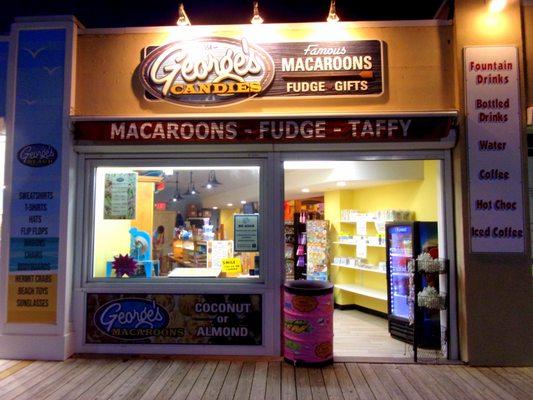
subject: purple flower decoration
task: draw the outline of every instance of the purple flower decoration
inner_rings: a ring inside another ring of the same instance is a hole
[[[137,269],[137,262],[127,254],[123,256],[120,253],[118,257],[114,257],[114,261],[112,263],[112,267],[115,271],[116,277],[122,277],[123,275],[134,276]]]

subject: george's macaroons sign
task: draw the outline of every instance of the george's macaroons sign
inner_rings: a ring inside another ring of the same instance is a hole
[[[369,40],[342,42],[299,42],[254,44],[245,38],[205,37],[187,41],[174,42],[158,47],[152,46],[144,49],[144,57],[139,67],[140,80],[145,92],[145,97],[150,100],[161,100],[193,107],[206,107],[221,106],[255,97],[346,95],[351,96],[379,95],[383,93],[382,41]]]

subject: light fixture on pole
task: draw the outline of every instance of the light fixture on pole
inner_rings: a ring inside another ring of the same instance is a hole
[[[180,193],[179,186],[179,182],[178,177],[179,179],[179,173],[176,173],[176,188],[175,193],[172,199],[173,202],[175,202],[183,200],[183,198]]]
[[[339,22],[339,18],[337,14],[336,15],[335,0],[331,0],[330,5],[329,13],[326,21],[332,23]]]
[[[258,1],[255,1],[253,4],[253,17],[250,22],[253,24],[261,24],[265,21],[263,19],[259,14],[259,10]]]
[[[176,23],[179,26],[189,26],[192,24],[191,23],[185,11],[183,3],[180,3],[179,6],[179,15],[178,19]]]
[[[183,194],[186,196],[199,194],[199,192],[195,189],[195,185],[193,181],[193,173],[191,170],[190,175],[190,179],[188,184],[187,191]]]

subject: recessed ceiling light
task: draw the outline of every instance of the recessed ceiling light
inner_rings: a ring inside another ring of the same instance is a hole
[[[233,203],[227,203],[228,208],[229,207],[232,207],[233,205]]]
[[[300,190],[304,193],[309,193],[310,191],[310,189],[308,188],[304,188]]]
[[[219,207],[215,206],[211,208],[214,210],[218,210],[218,208]]]
[[[242,204],[246,204],[246,200],[241,200],[240,203]]]
[[[346,186],[346,182],[344,181],[339,181],[335,184],[338,184],[336,185],[340,187],[344,187]]]

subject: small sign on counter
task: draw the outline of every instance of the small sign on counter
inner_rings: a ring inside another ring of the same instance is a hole
[[[221,260],[222,270],[222,272],[224,272],[229,276],[237,276],[238,274],[242,273],[242,269],[241,260],[238,258],[226,258]]]

